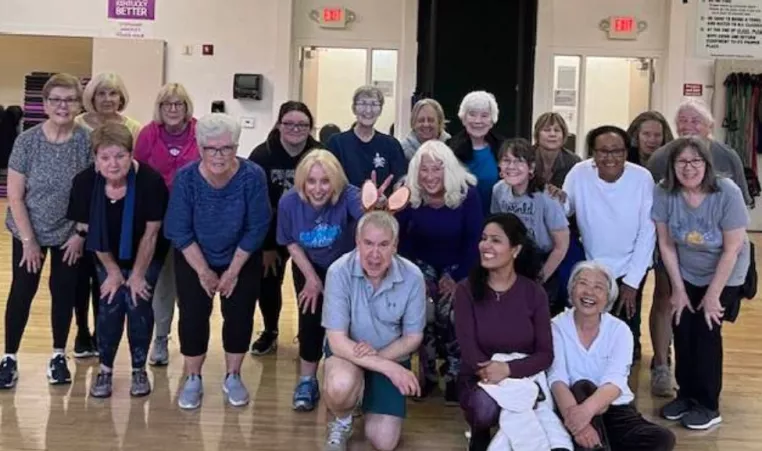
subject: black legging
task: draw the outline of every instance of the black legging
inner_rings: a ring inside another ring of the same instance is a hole
[[[315,312],[307,311],[305,314],[299,306],[298,328],[299,354],[300,358],[308,362],[315,363],[319,362],[323,354],[323,343],[325,335],[325,330],[321,324],[322,317],[323,297],[321,293],[317,299]],[[293,280],[295,291],[297,297],[306,284],[306,278],[296,264],[292,264]],[[314,271],[324,285],[327,271],[313,264]]]
[[[92,302],[93,313],[93,317],[97,319],[99,305],[100,291],[100,285],[95,267],[95,254],[86,250],[81,258],[78,273],[78,277],[75,300],[74,301],[74,313],[79,334],[89,333],[89,306]],[[94,336],[97,328],[97,321],[94,321],[93,332]]]
[[[279,319],[282,307],[282,286],[286,265],[289,255],[285,247],[280,247],[276,249],[279,257],[279,261],[276,265],[276,274],[274,275],[270,272],[265,276],[263,271],[259,300],[259,305],[263,320],[265,331],[273,333],[279,331]],[[262,269],[267,272],[267,267]]]
[[[5,312],[5,352],[9,354],[17,354],[29,315],[32,302],[38,290],[42,268],[36,273],[27,272],[26,265],[19,267],[23,254],[23,243],[14,237],[12,241],[12,281]],[[77,281],[78,263],[71,267],[63,261],[64,252],[58,245],[49,247],[41,247],[44,262],[50,255],[50,271],[49,286],[51,297],[51,319],[53,335],[53,349],[65,349],[72,317],[72,313]]]

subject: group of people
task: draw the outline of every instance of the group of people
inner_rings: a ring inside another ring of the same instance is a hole
[[[356,124],[322,144],[311,137],[315,119],[307,106],[294,100],[282,104],[271,134],[246,159],[239,157],[240,127],[235,119],[218,112],[195,119],[192,100],[182,85],[171,82],[158,92],[153,122],[143,126],[122,114],[130,99],[118,74],[98,74],[83,91],[76,77],[58,73],[42,88],[47,121],[19,135],[9,161],[7,226],[13,237],[13,278],[5,315],[6,351],[0,363],[0,388],[14,388],[18,377],[17,353],[45,260],[50,252],[53,352],[46,372],[51,385],[71,382],[65,351],[73,311],[77,318],[76,357],[98,356],[101,367],[90,388],[91,397],[111,396],[115,356],[126,322],[132,361],[132,396],[146,396],[152,391],[145,365],[166,365],[175,301],[179,312],[177,329],[186,375],[177,400],[181,409],[198,409],[204,396],[202,369],[208,349],[213,301],[219,294],[226,370],[221,389],[233,407],[250,402],[240,367],[246,353],[263,356],[277,350],[284,272],[290,259],[298,307],[299,372],[291,404],[296,411],[312,411],[322,398],[333,417],[328,426],[326,450],[345,450],[352,433],[356,406],[363,408],[366,438],[379,450],[395,450],[400,439],[407,397],[422,402],[442,385],[446,404],[461,405],[470,428],[470,450],[485,450],[502,440],[518,449],[672,450],[676,440],[670,431],[643,418],[633,406],[634,395],[627,382],[632,363],[640,358],[640,322],[643,288],[648,271],[655,272],[656,286],[650,318],[653,345],[652,392],[659,396],[673,396],[670,344],[674,339],[677,396],[663,407],[662,416],[692,429],[705,429],[720,423],[719,402],[722,379],[722,321],[735,321],[749,274],[748,193],[740,160],[733,150],[711,139],[712,117],[704,104],[686,101],[677,112],[678,140],[661,114],[651,111],[637,117],[628,130],[603,125],[587,134],[585,161],[564,147],[570,133],[561,115],[546,112],[535,123],[533,141],[503,138],[493,130],[500,113],[493,95],[479,90],[464,96],[458,114],[464,130],[450,137],[441,105],[431,98],[418,101],[412,110],[410,134],[400,141],[373,128],[385,104],[382,92],[371,85],[358,88],[351,100]],[[264,320],[264,331],[252,341],[257,300]],[[93,334],[87,329],[90,299],[96,320]],[[321,388],[317,368],[325,362]]]

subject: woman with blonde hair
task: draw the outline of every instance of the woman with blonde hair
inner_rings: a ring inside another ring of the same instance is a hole
[[[411,130],[407,136],[401,140],[403,151],[407,160],[411,160],[421,145],[427,141],[434,139],[446,142],[451,136],[445,131],[445,118],[444,111],[440,103],[433,99],[426,98],[418,101],[413,107],[411,114]]]
[[[153,121],[143,127],[136,140],[134,155],[136,160],[149,166],[160,173],[167,187],[171,189],[175,175],[180,168],[200,158],[199,151],[195,136],[197,120],[193,116],[193,103],[184,86],[177,83],[170,83],[162,87],[156,98]],[[169,358],[167,344],[175,308],[176,293],[173,258],[170,254],[165,261],[154,291],[153,305],[155,321],[155,336],[149,361],[153,365],[167,365]]]
[[[420,350],[422,398],[428,395],[438,384],[436,362],[437,356],[443,357],[446,361],[441,373],[445,375],[445,401],[457,405],[458,401],[456,384],[460,366],[459,350],[452,320],[452,304],[456,283],[467,277],[469,270],[478,262],[478,245],[481,234],[483,218],[482,206],[476,186],[476,178],[461,165],[449,147],[441,141],[432,140],[424,143],[410,162],[406,182],[411,194],[409,207],[399,212],[397,218],[400,225],[399,254],[410,260],[420,268],[426,280],[427,294],[431,301],[429,308],[433,312],[424,332],[424,339]]]
[[[322,356],[325,331],[321,324],[323,300],[322,296],[326,273],[331,263],[354,248],[354,234],[355,224],[364,213],[359,188],[349,184],[339,161],[331,152],[321,149],[312,149],[304,156],[296,169],[293,187],[278,202],[277,243],[286,247],[292,260],[293,279],[299,305],[299,332],[300,377],[293,394],[293,409],[300,411],[312,411],[317,404],[320,392],[316,375],[318,364]]]

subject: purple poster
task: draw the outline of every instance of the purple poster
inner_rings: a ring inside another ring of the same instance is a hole
[[[108,0],[108,17],[111,19],[134,20],[155,20],[155,0]]]

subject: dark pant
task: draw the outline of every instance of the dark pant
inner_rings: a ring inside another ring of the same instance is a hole
[[[670,451],[674,448],[676,439],[673,433],[667,429],[645,420],[632,404],[626,405],[610,406],[604,413],[593,418],[591,424],[597,431],[603,445],[603,450],[618,451]],[[582,403],[592,395],[597,390],[597,386],[588,380],[582,380],[575,383],[571,389],[578,403]],[[587,451],[589,448],[584,448],[575,443],[575,451]]]
[[[321,323],[322,317],[323,297],[321,293],[317,299],[315,312],[313,314],[310,310],[303,312],[302,308],[298,307],[298,330],[299,352],[300,358],[308,362],[317,363],[322,358],[325,331]],[[294,287],[297,297],[305,286],[307,279],[295,263],[292,267]],[[319,267],[313,263],[314,270],[323,284],[325,284],[326,270]]]
[[[213,306],[213,299],[208,296],[201,285],[198,275],[188,263],[181,252],[175,250],[175,272],[178,298],[179,316],[178,326],[181,352],[184,356],[192,357],[206,354],[210,335],[210,318]],[[221,296],[221,310],[223,318],[222,339],[225,352],[235,354],[242,354],[247,352],[252,335],[255,304],[258,297],[262,271],[262,252],[254,252],[250,257],[240,271],[236,285],[230,297]],[[219,275],[223,274],[227,267],[211,267]]]
[[[631,318],[627,318],[627,311],[626,307],[622,307],[621,312],[617,316],[628,325],[633,335],[633,339],[635,348],[639,348],[640,344],[641,330],[641,316],[643,292],[646,280],[645,275],[636,291],[636,298],[635,313]],[[620,306],[621,296],[615,303],[611,311],[615,315]],[[620,287],[623,283],[623,278],[618,278],[617,283]]]
[[[26,266],[19,267],[23,254],[23,246],[20,240],[13,238],[12,243],[12,282],[6,306],[5,319],[5,352],[11,354],[17,353],[30,312],[31,304],[38,290],[42,268],[36,273],[31,273],[26,270]],[[66,347],[72,316],[73,305],[76,288],[78,265],[70,266],[63,261],[64,251],[58,246],[42,247],[44,262],[50,250],[50,270],[49,287],[51,295],[51,319],[53,335],[53,349],[62,349]]]
[[[498,425],[501,408],[493,398],[484,390],[476,384],[475,380],[471,383],[473,378],[467,378],[464,376],[460,376],[459,383],[459,402],[465,418],[471,429],[472,437],[477,436],[485,436],[490,437],[490,430]]]
[[[719,408],[719,399],[722,387],[723,359],[723,350],[721,326],[714,324],[711,331],[707,326],[703,310],[697,310],[708,287],[698,287],[684,281],[686,292],[695,313],[684,310],[681,316],[679,325],[673,324],[675,353],[675,376],[679,387],[678,398],[691,399],[703,406],[716,412]],[[727,311],[741,300],[740,287],[725,287],[720,296],[720,303]]]
[[[100,284],[96,267],[96,257],[94,253],[85,250],[80,261],[75,299],[74,300],[74,312],[79,336],[84,336],[89,334],[89,306],[92,302],[93,310],[93,317],[97,319],[98,315],[99,300],[100,296]],[[97,320],[94,325],[94,333],[97,329]]]
[[[544,288],[548,297],[551,319],[564,311],[566,306],[564,301],[560,301],[560,286],[561,282],[559,272],[558,270],[547,279],[543,285]]]
[[[109,368],[113,368],[115,357],[122,338],[126,316],[128,327],[127,331],[133,369],[141,369],[145,367],[153,330],[154,320],[152,301],[152,295],[147,299],[138,297],[137,304],[133,303],[131,291],[127,285],[122,285],[109,303],[108,297],[101,298],[97,318],[97,328],[99,332],[97,339],[100,363]],[[162,265],[163,261],[154,261],[149,266],[145,275],[146,283],[151,287],[155,287]],[[100,263],[96,263],[96,269],[98,277],[98,283],[102,284],[106,279],[106,270]],[[122,274],[125,280],[129,280],[132,270],[123,269]]]
[[[273,333],[279,331],[279,319],[282,307],[282,285],[284,277],[285,269],[289,254],[285,248],[280,247],[276,249],[279,257],[279,261],[276,265],[276,273],[274,276],[271,272],[266,275],[263,274],[259,299],[259,306],[263,319],[265,331]],[[263,268],[264,272],[268,268]]]

